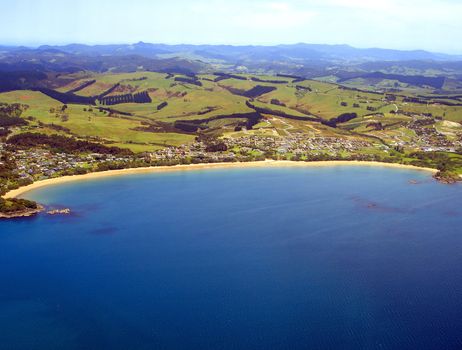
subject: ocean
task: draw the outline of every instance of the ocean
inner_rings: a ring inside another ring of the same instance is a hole
[[[218,169],[120,176],[63,184],[34,190],[25,196],[53,207],[70,207],[73,213],[68,216],[51,216],[44,214],[31,218],[0,221],[0,350],[99,349],[201,349],[341,349],[462,350],[462,185],[440,185],[426,172],[375,167],[319,167]]]

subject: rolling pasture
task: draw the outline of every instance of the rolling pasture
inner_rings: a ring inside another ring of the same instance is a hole
[[[54,89],[58,92],[22,90],[0,93],[0,102],[25,104],[29,106],[23,117],[32,117],[26,131],[69,134],[84,139],[89,139],[130,149],[136,152],[150,151],[167,146],[176,146],[193,141],[199,132],[236,137],[249,132],[266,135],[284,135],[288,133],[305,133],[308,137],[313,134],[334,135],[352,132],[368,133],[390,139],[396,134],[406,133],[404,125],[411,120],[409,113],[430,114],[452,122],[462,122],[462,101],[456,96],[445,96],[431,95],[429,91],[418,90],[419,95],[381,93],[325,82],[286,76],[231,74],[220,73],[192,75],[174,74],[140,71],[132,73],[86,74],[71,75],[64,77],[67,84]],[[382,130],[376,130],[370,127],[375,122],[387,126]],[[91,103],[81,104],[80,96],[87,98]]]

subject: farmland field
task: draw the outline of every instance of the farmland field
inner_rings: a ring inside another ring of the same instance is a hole
[[[253,75],[247,74],[229,75],[199,74],[193,76],[142,71],[132,73],[72,74],[62,77],[66,84],[55,89],[66,96],[70,94],[94,98],[95,104],[63,103],[41,91],[22,90],[0,93],[0,102],[24,104],[28,106],[22,117],[32,117],[29,126],[15,132],[35,132],[68,134],[77,137],[115,145],[138,152],[151,151],[167,146],[176,146],[194,141],[198,132],[240,137],[243,132],[232,130],[239,125],[244,125],[256,108],[263,111],[255,125],[252,134],[286,135],[292,133],[326,135],[343,135],[350,132],[368,133],[391,141],[398,135],[413,135],[404,125],[412,119],[407,115],[414,114],[432,115],[453,122],[462,121],[462,107],[440,104],[448,101],[438,99],[428,91],[419,90],[420,94],[427,93],[428,98],[436,98],[425,104],[407,101],[409,93],[391,98],[389,93],[374,93],[357,89],[345,88],[335,83],[313,80],[307,80],[268,75]],[[335,129],[325,126],[320,122],[332,120],[340,116],[353,114],[353,119]],[[145,93],[148,98],[144,103],[135,103],[128,97]],[[319,123],[305,121],[287,120],[285,115],[302,119],[308,117],[319,119]],[[380,131],[370,130],[373,122],[390,127]],[[118,100],[106,106],[103,96]]]

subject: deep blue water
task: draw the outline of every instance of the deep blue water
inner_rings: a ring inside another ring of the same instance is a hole
[[[39,216],[35,218],[0,222],[0,349],[117,349],[400,349],[462,349],[462,186],[448,186],[435,183],[427,173],[383,168],[338,167],[334,168],[233,169],[137,175],[66,184],[35,191],[26,196],[50,205],[71,207],[74,215],[66,217]]]

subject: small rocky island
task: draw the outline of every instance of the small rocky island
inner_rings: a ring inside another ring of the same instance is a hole
[[[56,209],[47,211],[47,214],[50,215],[68,215],[72,212],[71,211],[69,208],[65,208],[63,209]]]

